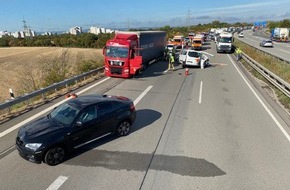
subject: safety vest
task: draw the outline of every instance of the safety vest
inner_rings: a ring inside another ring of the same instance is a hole
[[[240,48],[237,48],[236,51],[237,54],[241,54],[242,52]]]
[[[172,55],[170,55],[170,61],[171,63],[174,62],[174,56]]]

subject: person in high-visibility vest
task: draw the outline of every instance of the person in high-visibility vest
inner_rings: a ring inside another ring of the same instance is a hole
[[[240,47],[236,48],[235,52],[237,57],[237,61],[238,61],[242,58],[241,57],[242,52],[240,48],[238,48]]]
[[[171,53],[169,53],[169,62],[168,69],[169,71],[172,67],[173,71],[175,68],[174,69],[174,64],[175,60],[173,54]]]

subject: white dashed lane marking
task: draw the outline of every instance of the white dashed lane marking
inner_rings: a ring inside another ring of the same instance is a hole
[[[45,190],[58,190],[62,185],[68,178],[69,177],[64,176],[60,176]]]

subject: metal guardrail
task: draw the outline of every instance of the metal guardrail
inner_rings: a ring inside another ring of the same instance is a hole
[[[272,72],[260,64],[244,53],[242,53],[242,59],[243,59],[248,63],[258,72],[270,82],[279,89],[287,96],[290,98],[290,84],[282,79]]]
[[[29,94],[17,97],[14,99],[8,100],[7,102],[3,103],[0,104],[0,110],[9,109],[10,112],[11,107],[29,100],[38,96],[42,96],[42,99],[46,100],[46,94],[53,91],[57,92],[59,89],[68,88],[69,85],[76,84],[92,76],[100,76],[104,71],[104,67],[100,68],[99,68],[86,73],[84,73],[78,76],[73,77],[52,85],[45,88],[40,89]]]

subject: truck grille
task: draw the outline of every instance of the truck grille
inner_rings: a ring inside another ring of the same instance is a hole
[[[110,67],[110,70],[111,74],[122,74],[122,72],[123,68],[115,67]]]
[[[223,49],[227,49],[231,47],[227,45],[221,45],[220,47]]]
[[[110,60],[108,61],[110,65],[117,66],[124,66],[125,61],[124,63],[124,61],[114,60]]]

